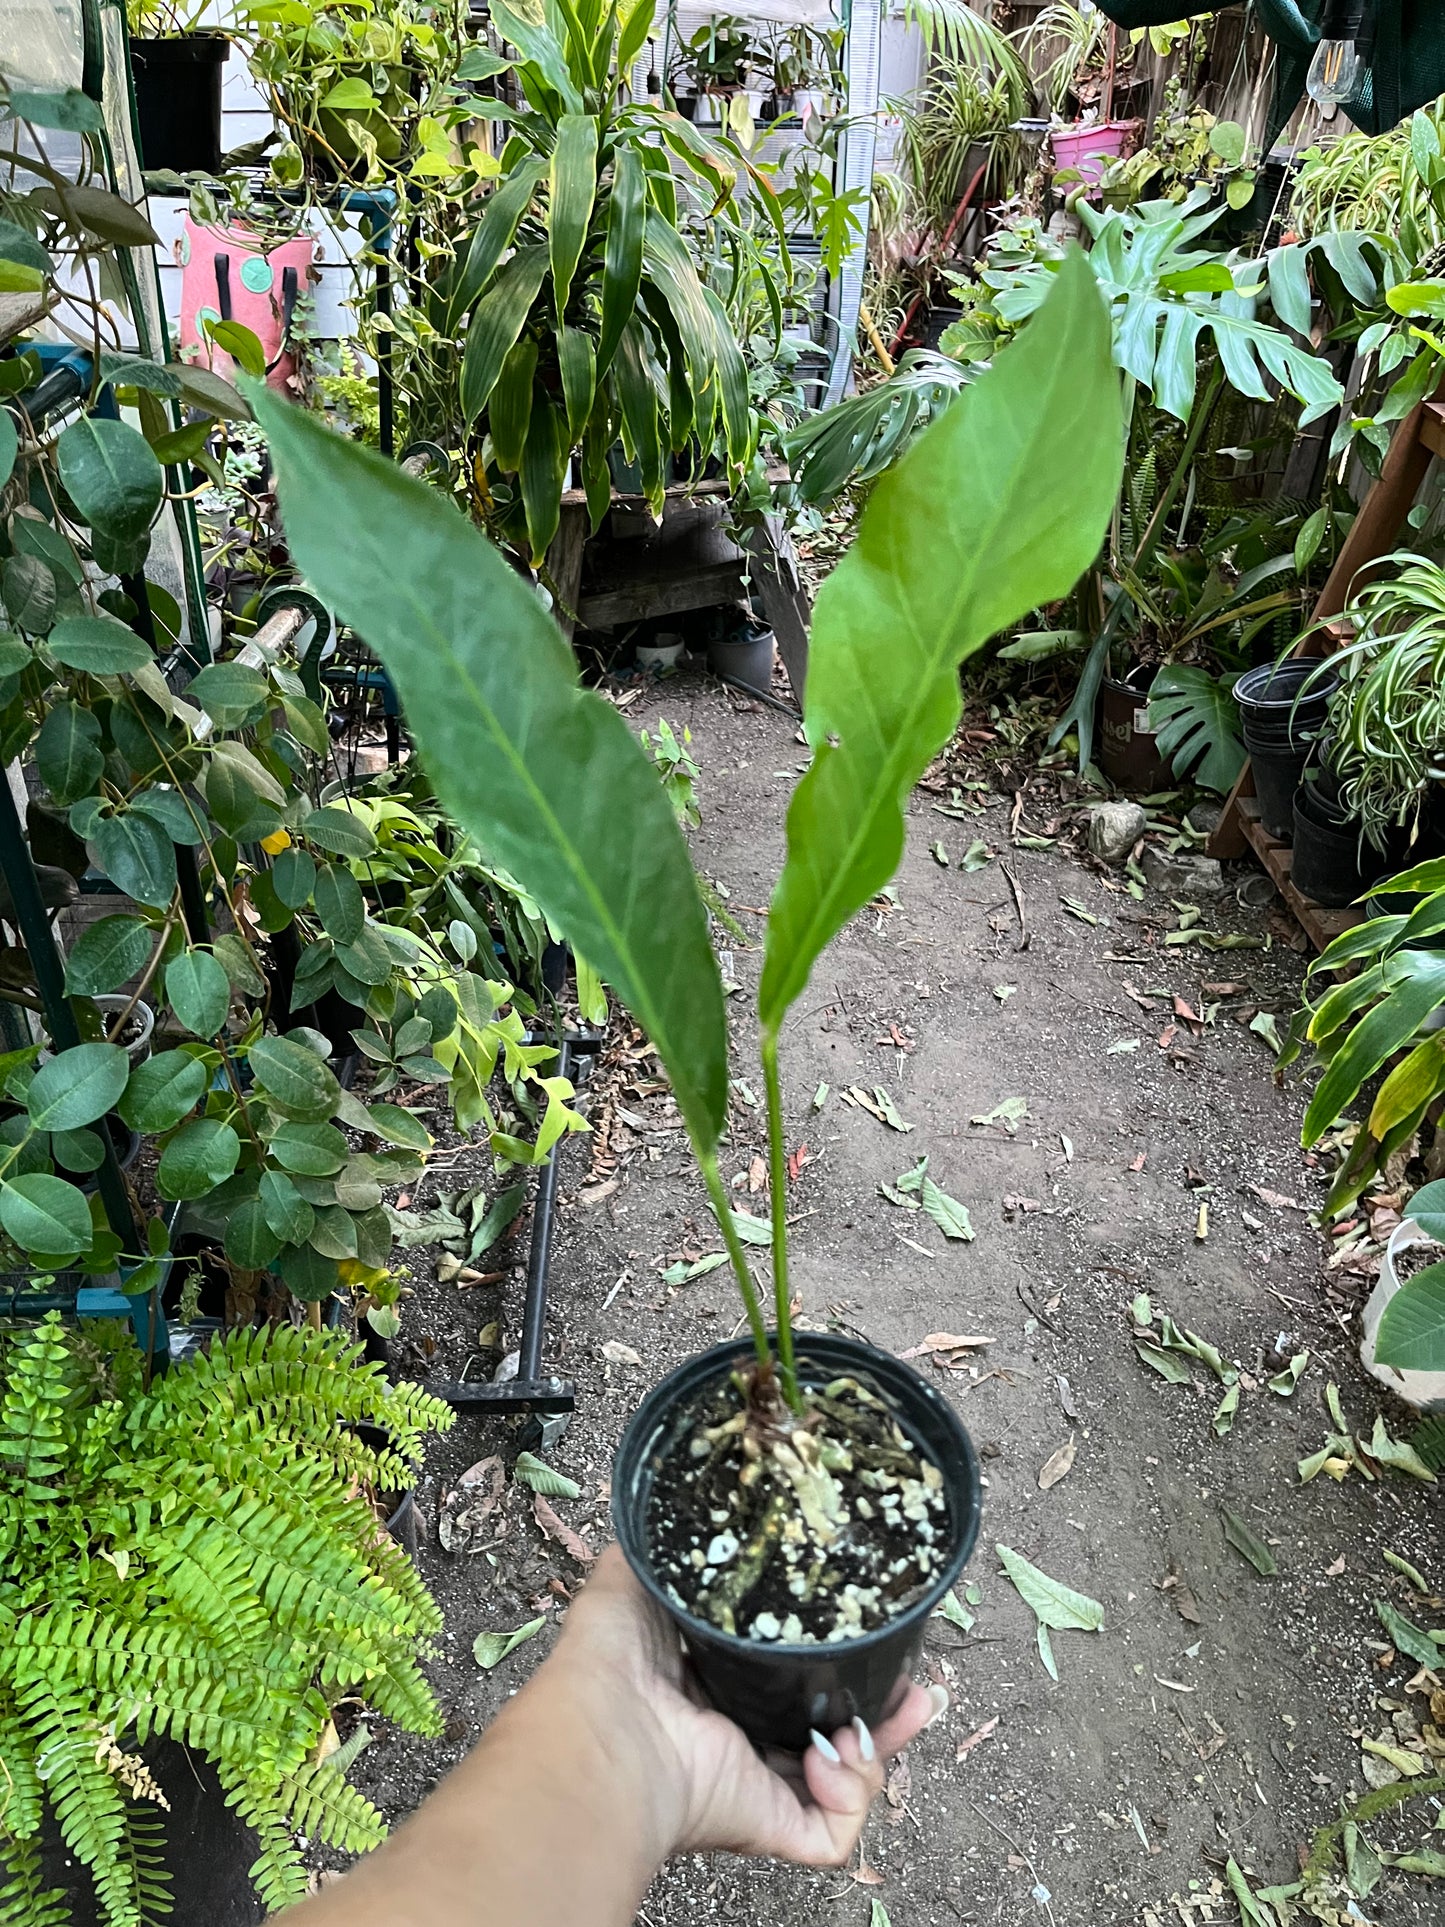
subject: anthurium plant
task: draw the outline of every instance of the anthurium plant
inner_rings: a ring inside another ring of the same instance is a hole
[[[718,1169],[728,1090],[727,1032],[720,975],[684,838],[646,756],[614,709],[581,687],[569,647],[527,586],[449,505],[382,460],[258,389],[252,399],[272,445],[288,541],[316,591],[356,625],[393,674],[422,758],[444,804],[520,880],[647,1029],[668,1071],[740,1288],[762,1368],[795,1404],[786,1219],[787,1184],[779,1048],[784,1021],[824,946],[890,878],[901,856],[907,795],[960,716],[958,664],[1028,608],[1066,592],[1096,551],[1118,487],[1123,433],[1105,309],[1082,258],[1066,261],[1032,329],[874,492],[855,547],[822,589],[816,612],[805,706],[812,760],[788,811],[788,858],[772,899],[758,1012],[770,1140],[775,1350]]]

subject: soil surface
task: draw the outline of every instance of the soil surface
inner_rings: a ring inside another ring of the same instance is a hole
[[[1367,1788],[1361,1744],[1429,1716],[1372,1610],[1376,1597],[1432,1622],[1382,1555],[1389,1547],[1445,1590],[1437,1491],[1403,1477],[1298,1480],[1295,1466],[1333,1431],[1321,1395],[1334,1379],[1353,1428],[1367,1436],[1380,1410],[1397,1437],[1411,1422],[1360,1369],[1353,1310],[1369,1286],[1309,1223],[1325,1182],[1298,1148],[1301,1091],[1274,1088],[1269,1044],[1246,1024],[1259,1011],[1287,1026],[1303,967],[1278,908],[1255,908],[1259,875],[1240,864],[1223,896],[1194,898],[1202,929],[1267,938],[1269,949],[1164,942],[1181,920],[1173,900],[1151,888],[1136,898],[1089,860],[1057,782],[1024,795],[960,789],[978,816],[939,814],[948,790],[915,797],[896,895],[861,914],[825,956],[783,1033],[795,1272],[802,1318],[910,1354],[938,1333],[975,1341],[916,1354],[947,1388],[986,1461],[985,1526],[966,1577],[971,1630],[935,1617],[919,1671],[948,1684],[955,1702],[895,1770],[852,1871],[817,1873],[720,1857],[672,1864],[644,1902],[650,1927],[721,1921],[867,1927],[877,1899],[894,1927],[954,1922],[1091,1927],[1239,1919],[1221,1884],[1230,1855],[1257,1887],[1293,1879],[1313,1835]],[[552,1266],[546,1366],[576,1382],[578,1409],[562,1438],[466,1416],[432,1450],[418,1498],[421,1570],[446,1611],[446,1641],[430,1671],[449,1722],[446,1741],[422,1745],[380,1727],[352,1777],[392,1817],[410,1810],[542,1658],[590,1551],[606,1543],[609,1460],[646,1386],[740,1323],[726,1268],[670,1284],[661,1274],[721,1248],[656,1064],[623,1019],[591,1084],[592,1135],[565,1144]],[[785,803],[805,757],[790,718],[687,674],[626,704],[629,721],[691,728],[703,818],[693,849],[747,937],[720,937],[736,1032],[736,1098],[724,1168],[744,1209],[765,1215],[763,1119],[750,1020],[762,916],[782,855]],[[515,1241],[483,1259],[500,1282],[438,1285],[421,1250],[397,1357],[419,1376],[486,1375],[519,1337],[526,1219]],[[527,1446],[577,1481],[582,1495],[537,1506],[521,1482],[472,1520],[468,1553],[440,1549],[438,1507],[467,1466]],[[1224,1438],[1211,1427],[1222,1386],[1204,1366],[1170,1384],[1135,1356],[1129,1307],[1139,1293],[1243,1367],[1238,1415]],[[999,1543],[1103,1605],[1102,1631],[1055,1631],[1058,1683],[1041,1664],[1033,1613],[999,1567]],[[1390,1869],[1355,1917],[1384,1924],[1440,1920],[1440,1886]],[[946,1239],[931,1217],[881,1195],[926,1154],[929,1176],[969,1213],[974,1239]],[[510,1631],[541,1615],[545,1628],[487,1673],[472,1658],[477,1634]],[[1223,1507],[1266,1544],[1279,1570],[1265,1578],[1225,1539]],[[1375,1844],[1410,1847],[1426,1838],[1437,1804],[1421,1800]],[[471,1152],[416,1190],[418,1208],[487,1167]],[[1306,1349],[1311,1358],[1292,1398],[1265,1388],[1279,1358]],[[1073,1466],[1045,1491],[1039,1473],[1072,1440]],[[993,854],[971,873],[957,862],[976,838]]]

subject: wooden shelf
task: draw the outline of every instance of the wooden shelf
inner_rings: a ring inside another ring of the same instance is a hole
[[[1359,907],[1328,908],[1307,897],[1295,886],[1292,876],[1293,851],[1290,845],[1274,837],[1263,825],[1258,799],[1252,795],[1237,798],[1238,824],[1245,838],[1317,951],[1321,950],[1342,933],[1364,921],[1364,913]]]

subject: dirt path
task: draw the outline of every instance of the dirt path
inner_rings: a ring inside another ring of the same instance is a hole
[[[1288,1019],[1301,961],[1286,949],[1214,952],[1161,942],[1176,913],[1154,892],[1138,903],[1060,851],[1010,849],[1006,797],[975,820],[948,818],[916,802],[895,906],[862,915],[829,953],[784,1035],[790,1146],[808,1145],[796,1186],[796,1278],[807,1320],[837,1321],[898,1352],[941,1330],[994,1341],[946,1382],[985,1459],[988,1487],[970,1632],[936,1619],[926,1661],[956,1692],[955,1708],[919,1742],[865,1838],[865,1863],[882,1883],[701,1858],[669,1868],[645,1903],[653,1927],[718,1920],[866,1927],[876,1897],[895,1927],[962,1921],[1077,1926],[1237,1919],[1233,1903],[1209,1899],[1231,1854],[1259,1885],[1291,1879],[1314,1832],[1364,1789],[1358,1737],[1384,1729],[1414,1662],[1382,1669],[1375,1596],[1407,1600],[1380,1555],[1388,1547],[1445,1581],[1436,1494],[1407,1481],[1297,1484],[1295,1463],[1324,1442],[1327,1377],[1366,1434],[1380,1405],[1322,1291],[1322,1247],[1303,1210],[1261,1200],[1258,1189],[1311,1206],[1322,1188],[1298,1151],[1298,1097],[1273,1089],[1268,1048],[1228,1014],[1159,1046],[1175,993],[1200,1013],[1220,977],[1247,983],[1252,1003]],[[613,1126],[617,1170],[584,1187],[591,1146],[567,1147],[548,1359],[579,1384],[576,1420],[549,1457],[584,1487],[558,1510],[601,1542],[610,1449],[642,1390],[674,1363],[735,1325],[725,1269],[670,1289],[661,1265],[715,1247],[698,1182],[641,1061]],[[466,1464],[517,1444],[501,1427],[464,1419],[428,1464],[422,1568],[448,1612],[447,1652],[434,1673],[451,1722],[447,1744],[415,1749],[386,1734],[360,1758],[356,1779],[392,1813],[406,1811],[543,1653],[545,1632],[487,1676],[471,1660],[473,1637],[555,1611],[554,1577],[575,1585],[578,1566],[538,1532],[516,1493],[492,1549],[460,1561],[435,1545],[436,1502]],[[757,930],[781,853],[785,802],[803,755],[787,719],[690,680],[630,708],[690,726],[702,774],[696,854],[745,928]],[[1211,1431],[1219,1384],[1167,1384],[1135,1358],[1127,1308],[1139,1291],[1257,1374],[1279,1339],[1312,1357],[1293,1399],[1247,1388],[1230,1435]],[[515,1343],[516,1276],[505,1295],[420,1284],[408,1327],[436,1369],[456,1372],[493,1316]],[[999,1572],[997,1541],[1104,1605],[1103,1631],[1056,1633],[1058,1684],[1040,1664],[1032,1614]],[[879,1195],[926,1152],[932,1176],[971,1213],[974,1242],[956,1244]],[[1390,1924],[1438,1919],[1438,1885],[1389,1873],[1359,1917]],[[1264,1579],[1223,1538],[1222,1505],[1268,1542],[1280,1570]],[[761,1116],[740,1093],[726,1173],[746,1173],[763,1144]],[[727,957],[741,1042],[761,951],[734,943]],[[912,1129],[900,1134],[839,1094],[879,1084]],[[1267,924],[1226,897],[1204,905],[1211,928],[1262,931]],[[936,839],[956,859],[977,836],[997,855],[972,875],[934,860]],[[1073,1470],[1042,1493],[1039,1468],[1073,1437]],[[970,1123],[1011,1098],[1027,1104],[1015,1131]],[[1013,867],[1030,942],[1021,952],[1019,916],[1002,864]],[[761,1090],[740,1047],[736,1075]]]

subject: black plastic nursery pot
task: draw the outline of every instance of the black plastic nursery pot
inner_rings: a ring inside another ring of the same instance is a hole
[[[229,56],[229,41],[224,34],[210,32],[155,39],[131,39],[130,52],[142,165],[147,171],[203,172],[214,175],[219,169],[222,152],[222,67]]]
[[[1339,812],[1307,779],[1296,792],[1292,802],[1293,842],[1291,881],[1304,896],[1325,907],[1345,907],[1381,876],[1387,866],[1384,857],[1362,838],[1358,823]]]
[[[801,1332],[796,1338],[798,1374],[803,1386],[821,1386],[842,1374],[856,1375],[886,1400],[898,1425],[942,1472],[950,1538],[947,1557],[929,1585],[902,1613],[870,1632],[835,1643],[765,1642],[730,1634],[682,1609],[654,1573],[649,1527],[656,1473],[683,1433],[695,1425],[698,1398],[754,1354],[746,1337],[710,1349],[687,1361],[652,1390],[635,1413],[619,1446],[613,1474],[612,1515],[620,1546],[641,1583],[679,1629],[697,1679],[714,1707],[735,1721],[755,1744],[798,1753],[806,1749],[812,1728],[827,1735],[857,1716],[874,1725],[900,1695],[930,1616],[956,1582],[975,1545],[982,1510],[979,1465],[969,1435],[943,1393],[895,1357],[847,1337]]]
[[[1318,659],[1294,658],[1281,663],[1267,663],[1245,673],[1235,684],[1234,693],[1240,712],[1243,741],[1249,754],[1261,819],[1268,834],[1290,842],[1294,832],[1294,797],[1325,724],[1328,702],[1338,679],[1332,674],[1321,675]]]

